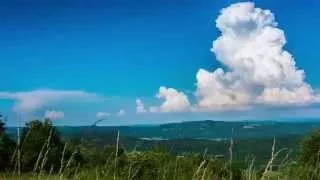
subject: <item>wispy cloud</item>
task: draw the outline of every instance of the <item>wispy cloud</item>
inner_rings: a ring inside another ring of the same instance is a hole
[[[16,112],[31,112],[39,109],[44,107],[52,105],[56,103],[67,102],[90,102],[102,100],[103,98],[96,94],[78,90],[64,90],[44,89],[40,89],[31,91],[13,92],[0,92],[0,99],[13,100],[15,103],[12,109]]]
[[[119,116],[124,116],[125,114],[125,113],[124,109],[120,109],[122,110],[118,110],[120,111],[116,114]]]
[[[65,116],[63,111],[52,110],[48,110],[46,111],[45,112],[44,117],[49,119],[52,120],[61,119],[65,117],[63,116]]]
[[[105,119],[107,117],[111,116],[111,114],[106,112],[97,112],[96,114],[96,118],[99,119]]]

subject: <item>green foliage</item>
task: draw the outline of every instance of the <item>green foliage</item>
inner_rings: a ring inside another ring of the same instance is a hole
[[[162,153],[153,152],[149,152],[140,153],[136,152],[129,154],[129,160],[131,168],[130,170],[132,173],[131,179],[155,179],[159,176],[160,176],[159,172],[163,166],[164,164],[168,166],[169,165],[168,161],[170,161],[170,157],[166,154]]]
[[[44,170],[49,171],[57,171],[61,167],[62,154],[65,161],[62,163],[64,166],[71,157],[73,161],[79,159],[77,149],[65,148],[65,143],[62,141],[58,132],[49,119],[45,119],[44,122],[37,120],[27,123],[22,132],[21,141],[21,147],[20,147],[22,155],[21,158],[21,164],[22,170],[27,171],[40,171]]]
[[[108,179],[125,180],[223,180],[229,179],[236,180],[274,180],[278,179],[287,180],[315,180],[320,179],[320,166],[318,162],[319,157],[320,137],[320,130],[313,133],[302,142],[300,158],[302,163],[297,163],[292,159],[283,160],[283,156],[276,156],[275,159],[270,158],[272,142],[268,140],[235,140],[235,145],[233,151],[233,161],[229,160],[228,141],[220,142],[221,148],[215,141],[213,146],[209,146],[209,141],[205,141],[203,145],[208,145],[214,152],[218,150],[218,153],[210,153],[209,148],[202,153],[187,152],[183,153],[174,152],[175,148],[184,149],[198,145],[196,141],[186,139],[180,140],[175,138],[175,142],[183,142],[183,146],[177,147],[170,143],[170,141],[159,141],[151,143],[148,141],[142,141],[142,146],[146,145],[151,148],[141,148],[128,151],[124,144],[129,142],[124,138],[119,142],[115,136],[111,137],[100,137],[110,142],[106,145],[98,143],[102,142],[97,139],[62,139],[59,133],[50,120],[40,121],[35,120],[26,124],[22,131],[21,140],[21,146],[16,148],[21,151],[21,165],[23,172],[22,176],[17,178],[17,175],[12,175],[16,169],[12,168],[9,174],[0,174],[0,179],[75,179],[80,180],[93,179],[110,180]],[[11,167],[6,163],[10,161],[15,144],[5,133],[4,124],[0,122],[0,167]],[[244,148],[253,144],[258,151],[268,151],[269,155],[265,157],[254,156],[251,153],[249,159],[245,159],[243,155],[248,152]],[[260,161],[269,158],[261,164],[252,160],[260,157]],[[283,143],[277,141],[279,145],[274,149],[282,149]],[[273,166],[271,168],[267,168],[269,163]],[[12,148],[12,151],[7,150],[8,146]],[[222,150],[227,151],[222,154]]]
[[[15,143],[8,135],[5,131],[5,126],[4,119],[3,115],[0,114],[0,170],[3,170],[7,169],[11,166],[10,159],[11,155],[12,157],[12,152],[14,152],[15,147]]]
[[[304,164],[308,164],[315,165],[319,163],[320,153],[320,131],[319,129],[313,132],[303,140],[301,147],[300,154],[300,162]]]
[[[86,164],[85,165],[86,167],[103,166],[107,163],[111,163],[112,161],[115,157],[116,151],[116,147],[109,145],[101,148],[95,146],[91,146],[91,148],[86,147],[82,147],[81,151],[84,156]],[[120,147],[118,150],[117,158],[124,156],[124,149]]]

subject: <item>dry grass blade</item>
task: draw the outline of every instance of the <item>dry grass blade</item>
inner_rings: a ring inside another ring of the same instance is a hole
[[[114,164],[115,162],[114,167],[115,165],[114,172],[114,177],[113,175],[114,179],[115,180],[116,180],[117,165],[117,161],[119,148],[119,137],[120,133],[118,129],[117,133],[116,148],[115,160]]]
[[[230,139],[229,154],[229,174],[230,180],[232,180],[233,175],[232,172],[233,155],[233,148],[234,144],[233,137],[234,130],[232,127],[232,134]]]
[[[194,179],[192,180],[197,179],[198,174],[199,174],[202,168],[206,163],[206,160],[203,160],[198,167],[194,174],[193,173],[193,178],[191,179]]]
[[[205,180],[206,174],[208,168],[208,164],[204,170],[201,180]]]
[[[277,157],[282,151],[286,150],[286,148],[281,149],[275,153],[275,149],[276,141],[274,137],[273,143],[271,157],[267,164],[267,166],[266,166],[261,178],[263,180],[264,180],[266,176],[269,171],[272,171],[272,166],[274,161]]]
[[[256,159],[252,159],[251,162],[248,167],[244,172],[244,175],[243,175],[246,180],[255,180],[257,179],[256,176],[254,168],[254,160]]]
[[[62,154],[62,156],[60,162],[60,169],[59,170],[60,180],[63,178],[63,173],[62,173],[64,166],[64,158],[67,147],[67,143],[65,143],[64,148]]]

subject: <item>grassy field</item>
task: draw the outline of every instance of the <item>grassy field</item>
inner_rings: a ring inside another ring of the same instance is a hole
[[[130,152],[128,164],[124,166],[115,159],[111,159],[105,165],[92,168],[81,168],[76,170],[72,169],[67,169],[61,173],[50,174],[49,172],[26,173],[19,176],[17,173],[4,173],[0,175],[0,179],[15,180],[21,179],[25,180],[30,179],[49,179],[47,180],[76,179],[82,180],[91,179],[101,179],[110,180],[114,179],[121,180],[128,180],[132,179],[139,180],[147,180],[151,179],[166,180],[210,180],[214,179],[219,180],[226,179],[258,180],[262,180],[266,179],[271,180],[316,180],[320,178],[320,171],[319,167],[303,166],[296,164],[292,161],[285,162],[279,167],[272,167],[272,157],[264,169],[255,168],[254,161],[248,162],[248,166],[245,168],[237,168],[236,165],[210,158],[205,158],[201,161],[193,157],[185,157],[181,156],[173,157],[165,157],[168,159],[162,159],[164,155],[160,153],[146,152],[138,155]],[[122,161],[119,157],[118,161]]]
[[[90,179],[101,179],[110,180],[114,179],[121,180],[147,180],[151,179],[164,180],[221,180],[225,179],[244,180],[276,180],[280,179],[285,180],[313,180],[320,179],[320,166],[299,165],[295,160],[291,158],[289,153],[280,158],[280,154],[286,151],[285,149],[279,149],[275,147],[275,143],[269,148],[270,154],[269,160],[262,166],[257,167],[255,160],[258,157],[247,158],[242,161],[233,161],[233,156],[236,156],[233,151],[233,142],[231,139],[229,146],[228,157],[219,157],[204,153],[201,154],[191,153],[180,155],[174,155],[167,152],[163,152],[159,150],[145,151],[120,152],[119,140],[114,148],[112,148],[113,152],[106,153],[104,158],[104,152],[98,150],[86,155],[91,158],[89,163],[83,166],[71,166],[74,157],[69,157],[69,159],[60,159],[61,165],[59,171],[54,172],[52,167],[52,171],[39,168],[32,173],[28,172],[18,173],[16,168],[14,172],[1,173],[0,178],[6,180],[31,179],[46,179],[50,180],[73,179],[83,180]],[[46,157],[38,157],[43,164]],[[94,158],[102,158],[100,163]],[[87,149],[82,152],[92,151]]]
[[[320,144],[320,131],[306,137],[313,141],[304,141],[302,150],[304,153],[299,152],[301,137],[283,137],[279,139],[274,138],[241,140],[231,138],[223,141],[208,141],[180,140],[166,141],[149,144],[144,148],[132,148],[132,141],[129,149],[124,145],[128,139],[120,137],[119,130],[115,136],[109,137],[103,141],[86,139],[68,139],[62,138],[57,130],[50,121],[32,121],[23,128],[21,132],[20,141],[11,140],[4,132],[0,133],[0,164],[1,170],[0,179],[57,179],[61,180],[66,179],[85,180],[89,179],[114,180],[268,180],[320,180],[319,150]],[[294,149],[285,147],[287,145],[295,145]],[[191,150],[196,147],[204,150]],[[257,150],[253,154],[248,152],[252,150]],[[302,156],[307,160],[301,162]]]

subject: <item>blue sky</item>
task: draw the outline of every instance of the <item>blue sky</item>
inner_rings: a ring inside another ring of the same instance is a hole
[[[58,99],[38,105],[30,112],[24,112],[26,119],[40,117],[48,110],[63,112],[64,116],[56,120],[57,124],[86,124],[97,118],[95,113],[102,112],[108,113],[105,124],[120,124],[161,123],[185,120],[218,119],[230,120],[245,119],[273,119],[292,116],[292,112],[296,112],[296,107],[285,107],[260,108],[259,114],[255,110],[235,111],[231,110],[234,116],[221,111],[191,112],[146,113],[142,115],[136,113],[136,99],[140,98],[145,106],[161,106],[161,100],[155,97],[160,86],[172,87],[187,95],[191,104],[197,99],[193,95],[196,88],[196,74],[200,68],[212,71],[222,66],[221,61],[217,61],[214,53],[210,52],[212,42],[220,36],[220,31],[216,26],[215,21],[219,15],[221,9],[240,1],[188,0],[183,1],[175,0],[139,0],[135,1],[127,0],[90,1],[80,0],[48,1],[32,0],[28,1],[20,0],[0,1],[0,92],[9,93],[30,92],[41,89],[50,89],[50,91],[79,91],[93,94],[99,97],[97,101],[88,101],[87,97],[80,101],[83,97],[58,96]],[[305,80],[316,92],[320,85],[318,67],[320,56],[318,49],[320,40],[319,1],[315,0],[307,0],[303,2],[296,0],[287,1],[267,0],[256,0],[255,7],[271,10],[274,14],[279,28],[284,30],[287,42],[284,48],[294,56],[297,68],[305,70]],[[0,111],[10,114],[8,125],[16,123],[14,107],[19,103],[19,99],[7,97],[0,99]],[[315,104],[301,107],[299,113],[293,117],[318,117],[320,111]],[[116,115],[122,108],[126,115],[120,116]],[[65,97],[69,100],[60,100]]]

